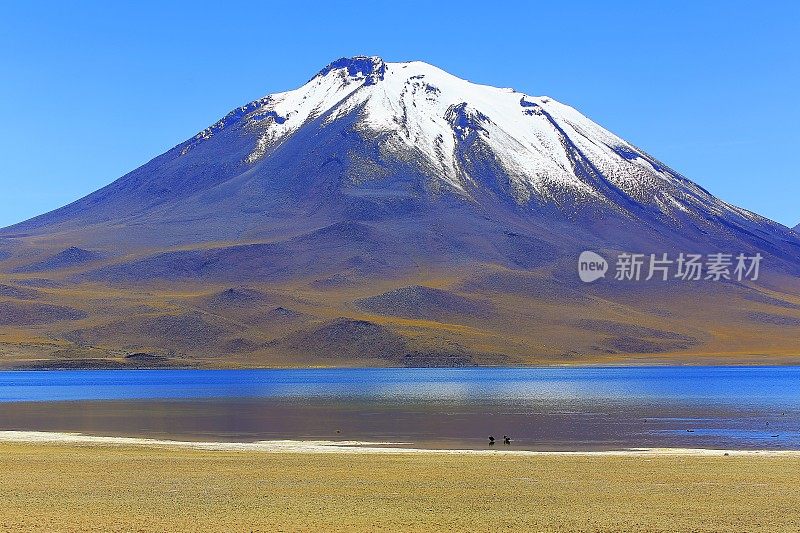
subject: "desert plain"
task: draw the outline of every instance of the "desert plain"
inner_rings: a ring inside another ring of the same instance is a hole
[[[75,442],[5,442],[0,443],[0,529],[7,531],[36,530],[61,531],[427,531],[797,531],[800,527],[800,453],[655,450],[635,453],[442,453],[405,451],[401,453],[317,452],[301,449],[273,450],[198,449],[188,446],[176,446]]]

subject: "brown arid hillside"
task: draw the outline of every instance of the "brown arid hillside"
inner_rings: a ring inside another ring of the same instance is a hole
[[[483,264],[472,268],[431,270],[423,276],[378,280],[341,276],[272,282],[155,281],[148,283],[75,282],[83,267],[62,271],[1,275],[0,280],[0,366],[7,368],[135,367],[420,366],[621,364],[787,364],[800,362],[797,332],[800,328],[800,283],[788,277],[773,282],[783,290],[747,283],[677,282],[659,285],[632,283],[622,288],[609,281],[591,285],[563,282],[549,269],[512,270],[499,265]]]

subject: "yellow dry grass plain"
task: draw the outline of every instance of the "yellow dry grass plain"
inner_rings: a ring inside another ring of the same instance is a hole
[[[800,531],[800,458],[788,456],[687,455],[619,456],[590,455],[490,456],[415,454],[333,454],[242,452],[64,444],[0,443],[0,529],[7,531],[569,531]]]

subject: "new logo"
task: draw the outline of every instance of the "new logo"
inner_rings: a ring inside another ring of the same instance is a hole
[[[591,251],[583,251],[580,255],[578,261],[578,272],[580,279],[584,282],[589,283],[604,277],[608,269],[608,263],[603,257],[596,253]]]

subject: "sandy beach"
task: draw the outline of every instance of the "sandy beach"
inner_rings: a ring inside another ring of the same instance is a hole
[[[481,530],[560,531],[796,531],[800,526],[800,452],[657,449],[598,452],[567,452],[420,450],[399,448],[389,443],[277,441],[250,443],[187,442],[95,437],[64,433],[0,432],[0,502],[0,530],[103,531],[370,531]]]

